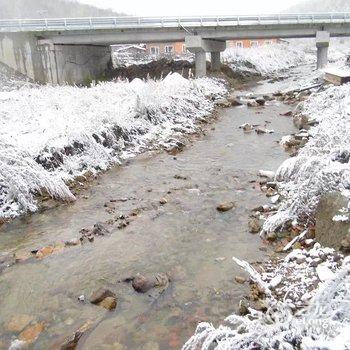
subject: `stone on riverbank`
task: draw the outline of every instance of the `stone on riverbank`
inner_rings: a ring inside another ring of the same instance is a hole
[[[222,203],[217,206],[217,210],[220,212],[225,212],[230,210],[234,208],[235,204],[232,202],[224,202],[226,203]]]
[[[340,249],[345,242],[349,233],[350,223],[345,221],[334,221],[333,219],[335,216],[340,214],[339,210],[348,206],[348,200],[338,192],[331,192],[333,193],[328,193],[322,196],[319,202],[318,206],[316,210],[316,240],[323,245],[338,249]]]
[[[262,228],[262,224],[261,221],[257,218],[251,218],[248,223],[249,232],[255,234],[260,232]]]

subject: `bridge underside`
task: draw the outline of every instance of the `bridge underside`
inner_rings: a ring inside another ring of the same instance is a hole
[[[332,24],[296,24],[274,25],[249,25],[228,27],[218,26],[209,27],[171,28],[113,29],[107,30],[47,32],[21,32],[0,34],[0,61],[35,80],[40,82],[58,84],[85,84],[91,81],[100,79],[107,66],[110,56],[109,46],[113,44],[157,42],[185,41],[188,49],[195,54],[196,62],[196,76],[202,76],[206,74],[206,53],[211,53],[212,68],[217,71],[220,67],[220,54],[225,48],[226,40],[242,39],[277,38],[317,38],[318,62],[318,68],[323,67],[327,62],[327,53],[329,42],[329,36],[337,37],[350,36],[350,25],[345,23],[336,23]],[[328,33],[325,35],[320,35],[316,33]]]

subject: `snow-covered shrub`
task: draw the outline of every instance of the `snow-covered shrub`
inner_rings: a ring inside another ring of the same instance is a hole
[[[350,198],[350,84],[337,87],[330,87],[320,93],[314,93],[308,101],[304,103],[302,113],[306,115],[311,119],[317,121],[318,125],[311,128],[309,132],[311,137],[307,144],[299,151],[298,155],[287,160],[280,166],[276,174],[276,178],[279,182],[279,189],[284,199],[277,214],[268,218],[264,225],[265,231],[272,231],[289,219],[295,219],[301,214],[312,214],[315,209],[322,194],[332,191],[340,191],[346,196]]]
[[[316,268],[307,268],[307,259],[312,259],[326,252],[330,258],[333,250],[316,245],[310,252],[303,251],[293,252],[285,258],[270,276],[269,283],[265,282],[266,274],[261,275],[245,262],[236,261],[250,273],[253,280],[261,285],[266,292],[268,308],[266,313],[250,309],[250,314],[246,316],[232,315],[226,318],[224,324],[216,327],[208,323],[199,324],[194,335],[184,345],[183,350],[240,350],[255,349],[268,350],[272,349],[285,350],[301,349],[306,350],[345,350],[350,348],[350,338],[349,334],[350,322],[350,310],[349,306],[350,294],[350,259],[345,260],[340,268],[335,267],[334,263],[327,260]],[[315,284],[319,286],[306,296],[307,305],[296,310],[293,304],[289,300],[291,293],[300,292],[300,288]],[[286,280],[287,291],[283,297],[279,299],[275,298],[271,290],[277,286],[277,282],[271,283],[282,273],[281,278]],[[305,263],[298,268],[294,258],[297,253],[300,258],[305,258]],[[307,278],[304,269],[313,270],[317,273]],[[295,279],[301,280],[299,285],[292,284]]]
[[[270,45],[248,48],[228,48],[223,54],[223,61],[231,67],[235,71],[251,74],[268,75],[275,72],[295,66],[299,64],[304,64],[312,61],[312,57],[304,51],[294,47],[293,45],[283,44],[270,44]]]
[[[33,194],[43,188],[53,196],[65,199],[73,198],[63,181],[90,170],[94,172],[105,169],[111,165],[158,144],[164,144],[173,134],[196,131],[196,121],[209,115],[214,107],[215,99],[226,94],[226,87],[222,81],[205,78],[194,80],[186,80],[178,74],[171,74],[161,81],[143,81],[136,79],[131,82],[121,81],[113,83],[104,83],[88,88],[65,86],[57,87],[45,86],[33,89],[22,89],[18,91],[0,92],[0,219],[13,216],[37,209]]]

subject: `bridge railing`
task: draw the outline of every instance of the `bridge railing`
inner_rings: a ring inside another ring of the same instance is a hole
[[[287,24],[310,23],[345,23],[350,22],[350,13],[325,13],[303,14],[242,15],[228,16],[210,16],[198,17],[194,16],[176,17],[104,17],[82,18],[65,18],[33,19],[18,19],[0,20],[0,32],[18,32],[23,31],[27,32],[34,31],[58,31],[81,30],[92,30],[122,28],[157,28],[168,27],[173,28],[180,27],[223,26],[265,25],[268,24]]]

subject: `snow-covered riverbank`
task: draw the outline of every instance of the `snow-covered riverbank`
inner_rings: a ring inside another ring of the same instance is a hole
[[[244,74],[255,74],[264,76],[299,65],[313,62],[315,59],[314,55],[310,54],[305,50],[301,50],[297,47],[286,44],[271,44],[266,46],[247,48],[229,48],[222,54],[223,58],[223,62],[227,64],[234,71]]]
[[[327,86],[321,91],[316,91],[304,102],[297,107],[294,118],[300,127],[301,121],[309,130],[302,130],[295,136],[284,137],[280,143],[285,146],[296,141],[298,152],[281,165],[275,175],[276,186],[278,194],[273,198],[273,209],[263,215],[268,217],[263,226],[262,237],[275,240],[278,236],[266,236],[266,234],[280,231],[286,232],[292,228],[294,239],[284,247],[286,252],[294,248],[284,259],[273,259],[259,266],[259,272],[247,263],[233,258],[250,276],[253,288],[247,302],[240,305],[241,316],[234,314],[226,318],[224,323],[216,327],[208,323],[199,324],[195,333],[184,346],[183,350],[204,349],[228,350],[257,348],[262,349],[348,349],[350,345],[348,333],[350,325],[349,303],[350,261],[334,250],[320,245],[308,237],[308,225],[313,226],[315,210],[322,195],[336,190],[350,200],[350,84],[340,86]],[[348,204],[333,220],[350,221]],[[256,309],[256,300],[260,306]]]
[[[289,350],[296,349],[312,350],[321,349],[335,350],[348,349],[350,342],[348,331],[350,315],[348,304],[350,295],[350,263],[348,258],[344,260],[331,249],[322,248],[317,243],[314,248],[309,251],[303,250],[294,250],[284,259],[275,264],[267,264],[263,265],[265,272],[259,273],[247,263],[236,260],[251,276],[251,280],[255,282],[260,294],[265,296],[265,310],[260,311],[250,308],[246,310],[247,316],[232,315],[226,318],[224,324],[216,327],[208,323],[199,324],[195,333],[184,346],[183,350],[199,349],[204,350],[214,349],[218,350],[271,349]]]
[[[103,83],[90,88],[81,88],[65,86],[59,87],[48,86],[32,89],[23,88],[18,91],[0,92],[0,220],[38,209],[34,195],[44,189],[53,197],[71,200],[73,196],[64,181],[90,170],[94,172],[107,169],[111,165],[157,145],[169,147],[176,145],[176,135],[196,131],[196,122],[210,115],[215,105],[215,100],[226,94],[226,87],[222,81],[206,78],[195,80],[187,80],[176,74],[171,74],[161,81],[143,81],[136,79],[131,82]]]
[[[313,215],[321,195],[331,191],[340,191],[346,197],[350,198],[350,165],[349,161],[350,153],[350,85],[335,87],[328,87],[322,92],[311,95],[309,100],[305,102],[296,116],[304,115],[316,125],[311,127],[309,131],[303,133],[308,140],[304,147],[300,149],[297,155],[285,161],[277,171],[276,176],[279,192],[283,199],[277,213],[268,218],[264,226],[265,231],[273,231],[289,220],[296,220],[302,215]],[[342,214],[347,215],[346,207]]]

